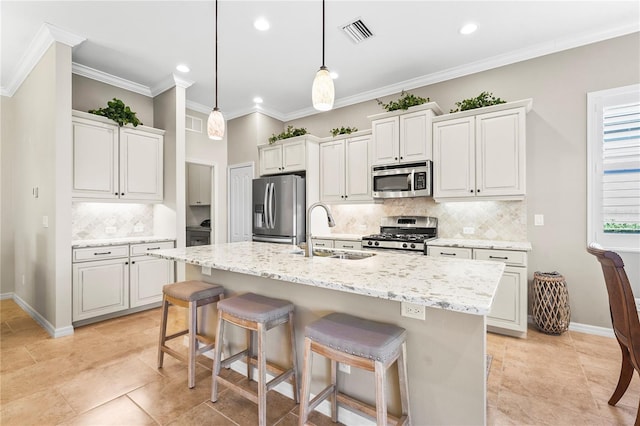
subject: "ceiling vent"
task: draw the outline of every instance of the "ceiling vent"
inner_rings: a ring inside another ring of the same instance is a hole
[[[374,35],[371,31],[360,18],[358,18],[350,23],[341,26],[341,28],[348,37],[350,39],[355,43],[358,44],[374,36]]]

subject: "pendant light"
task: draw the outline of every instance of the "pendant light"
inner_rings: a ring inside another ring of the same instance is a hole
[[[323,6],[322,21],[322,65],[317,73],[313,82],[312,91],[312,98],[313,106],[316,110],[323,111],[331,110],[334,102],[335,94],[334,84],[328,69],[324,64],[325,58],[325,0],[321,1]]]
[[[223,116],[218,107],[218,29],[218,0],[216,0],[215,3],[215,106],[208,118],[207,126],[208,138],[215,140],[221,140],[224,138],[225,128],[225,121]]]

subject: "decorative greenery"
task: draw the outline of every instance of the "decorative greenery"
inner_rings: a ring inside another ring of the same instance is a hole
[[[604,233],[628,233],[635,234],[640,233],[640,224],[636,223],[622,223],[608,222],[604,224]]]
[[[289,125],[286,130],[279,134],[278,135],[274,134],[268,139],[270,145],[279,140],[285,139],[293,137],[300,136],[304,135],[308,133],[306,128],[294,128],[293,126]]]
[[[120,100],[114,97],[113,100],[107,102],[107,108],[102,108],[95,110],[88,110],[89,113],[105,117],[110,119],[122,126],[126,124],[131,124],[135,127],[144,124],[136,117],[136,113],[133,111]]]
[[[330,132],[334,137],[338,135],[345,134],[350,134],[354,132],[358,131],[358,129],[354,127],[343,127],[339,128],[335,128],[330,130]]]
[[[377,103],[389,112],[402,109],[403,110],[407,110],[409,107],[423,104],[429,102],[430,98],[424,98],[414,95],[403,90],[399,99],[395,101],[391,101],[386,104],[376,98]]]
[[[494,97],[492,93],[486,92],[482,92],[481,94],[474,98],[465,99],[459,102],[454,103],[458,108],[450,110],[450,113],[474,109],[483,107],[488,106],[506,103],[506,101],[499,98]]]

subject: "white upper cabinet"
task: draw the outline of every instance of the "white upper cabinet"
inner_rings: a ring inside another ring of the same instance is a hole
[[[187,170],[188,204],[192,206],[206,206],[211,204],[211,167],[209,166],[189,163],[187,166]]]
[[[73,110],[73,164],[72,195],[74,199],[103,199],[135,201],[163,201],[163,139],[164,131],[142,126],[135,128],[128,126],[121,127],[105,118]]]
[[[371,137],[369,133],[361,132],[320,144],[320,201],[331,202],[369,201],[372,199],[370,185],[371,178],[370,161]]]
[[[261,176],[268,175],[305,171],[307,170],[309,165],[308,160],[310,156],[316,155],[315,160],[317,163],[317,151],[310,150],[309,142],[317,142],[318,138],[311,135],[305,135],[288,139],[284,141],[279,141],[269,145],[263,145],[258,147],[259,153],[259,167]]]
[[[369,116],[372,121],[372,165],[383,165],[416,162],[430,160],[432,156],[432,135],[431,130],[432,118],[437,114],[442,114],[437,104],[433,102],[409,108],[407,111],[399,111]]]
[[[531,107],[531,100],[525,100],[436,117],[433,123],[434,187],[434,200],[445,200],[477,198],[500,200],[512,200],[523,199],[526,193],[526,113]]]

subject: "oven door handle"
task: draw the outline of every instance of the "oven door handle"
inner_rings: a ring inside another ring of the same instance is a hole
[[[414,186],[414,182],[415,170],[416,169],[412,170],[408,176],[409,184],[409,190],[410,192],[414,192],[415,191]]]

